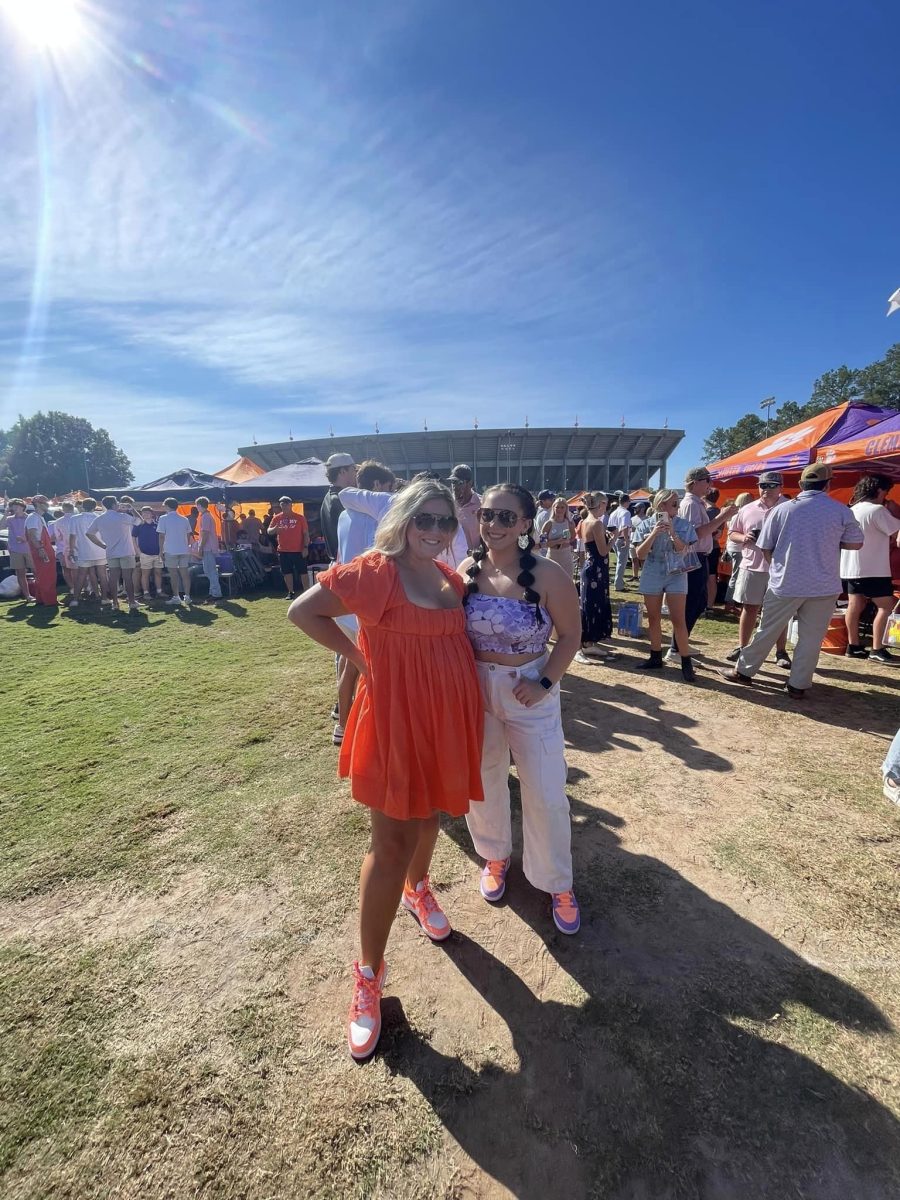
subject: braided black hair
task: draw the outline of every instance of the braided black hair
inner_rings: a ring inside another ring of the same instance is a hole
[[[532,522],[526,546],[520,553],[520,573],[516,581],[524,590],[524,600],[535,605],[535,624],[544,624],[544,619],[540,605],[540,597],[533,587],[535,580],[532,571],[537,562],[533,554],[534,540],[532,534],[536,508],[534,497],[527,489],[518,484],[510,483],[501,483],[488,488],[484,495],[484,499],[491,493],[504,492],[514,496],[519,503],[524,517]],[[481,565],[488,552],[483,537],[472,553],[473,562],[466,572],[469,578],[467,586],[467,594],[472,594],[478,591],[477,579],[481,569]]]

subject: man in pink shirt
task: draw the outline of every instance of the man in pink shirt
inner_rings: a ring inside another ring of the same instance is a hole
[[[734,591],[734,601],[742,606],[739,624],[739,646],[726,656],[726,661],[737,662],[742,650],[751,641],[769,582],[769,562],[762,550],[757,548],[756,541],[768,513],[785,499],[782,493],[783,480],[781,473],[769,471],[761,474],[758,481],[759,499],[746,505],[738,511],[729,534],[730,540],[743,549],[737,582]],[[792,664],[786,650],[787,626],[776,641],[776,665],[789,670]]]

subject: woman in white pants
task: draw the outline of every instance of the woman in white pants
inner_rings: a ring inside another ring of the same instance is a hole
[[[514,484],[501,484],[485,492],[478,514],[481,543],[459,569],[469,580],[465,604],[468,635],[473,645],[485,708],[482,778],[484,802],[471,808],[466,819],[477,853],[486,860],[480,883],[482,897],[497,903],[504,894],[512,849],[512,837],[508,775],[511,753],[520,781],[523,820],[523,870],[530,883],[551,895],[553,920],[560,932],[574,935],[580,927],[580,911],[573,889],[570,816],[566,788],[565,744],[561,721],[559,683],[580,645],[581,623],[577,592],[572,579],[556,562],[533,556],[534,499],[526,489]],[[547,641],[554,626],[558,637],[551,653],[547,652]]]

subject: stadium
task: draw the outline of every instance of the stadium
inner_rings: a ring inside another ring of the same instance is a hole
[[[297,440],[241,447],[238,451],[267,471],[311,458],[325,460],[335,452],[348,452],[358,463],[370,458],[384,463],[405,479],[422,470],[434,470],[445,476],[456,463],[466,463],[474,469],[476,489],[502,479],[514,481],[534,491],[546,488],[568,495],[581,490],[631,491],[651,484],[666,485],[666,462],[685,435],[683,431],[670,429],[578,427],[566,428],[477,429],[342,436]]]

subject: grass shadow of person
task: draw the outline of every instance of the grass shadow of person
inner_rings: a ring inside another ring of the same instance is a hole
[[[505,905],[489,919],[499,945],[520,921],[535,930],[559,968],[554,997],[543,999],[547,962],[526,957],[541,979],[525,981],[489,950],[458,932],[443,947],[467,986],[441,1051],[407,1023],[400,1002],[387,998],[381,1053],[389,1069],[412,1080],[467,1156],[520,1200],[543,1200],[555,1196],[653,1200],[680,1197],[708,1200],[777,1200],[790,1195],[826,1200],[892,1200],[900,1183],[900,1122],[872,1096],[844,1082],[792,1045],[826,1047],[843,1030],[883,1037],[891,1025],[861,992],[805,960],[654,857],[624,852],[615,833],[600,819],[588,846],[579,839],[578,889],[585,921],[580,935],[569,939],[552,930],[547,899],[512,870]],[[518,1066],[499,1066],[492,1055],[486,1005],[507,1025]],[[462,821],[447,830],[456,839],[466,834]]]
[[[35,628],[46,628],[54,624],[62,612],[58,605],[42,605],[20,603],[6,612],[5,619],[11,622],[27,624]]]

